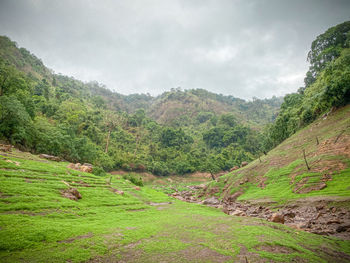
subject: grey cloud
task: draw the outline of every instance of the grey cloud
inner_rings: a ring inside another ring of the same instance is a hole
[[[43,59],[44,63],[54,70],[86,81],[96,80],[123,94],[148,92],[152,94],[158,94],[173,87],[192,88],[203,88],[219,93],[228,94],[248,99],[254,96],[262,98],[294,92],[303,84],[303,78],[307,68],[306,55],[314,38],[331,26],[350,19],[350,1],[330,0],[283,1],[279,0],[224,0],[220,1],[208,0],[187,0],[111,1],[87,1],[1,0],[0,5],[0,34],[7,35],[24,47]]]

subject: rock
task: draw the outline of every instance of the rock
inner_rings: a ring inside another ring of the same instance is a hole
[[[83,166],[88,166],[92,168],[94,166],[92,164],[88,163],[84,163]]]
[[[76,163],[74,166],[74,169],[79,170],[80,170],[81,164],[80,163]]]
[[[285,223],[284,215],[277,213],[275,213],[271,216],[270,221],[272,222],[284,224],[284,221]]]
[[[345,224],[347,225],[341,225],[336,228],[336,232],[339,232],[337,233],[348,231],[346,230],[350,229],[350,224]]]
[[[0,144],[0,151],[7,152],[11,152],[13,146],[11,145]]]
[[[124,191],[115,189],[116,188],[111,188],[112,192],[113,192],[120,195],[124,195]]]
[[[77,201],[77,200],[82,198],[81,194],[79,192],[76,188],[68,188],[70,189],[66,189],[61,192],[63,197],[69,198],[69,199]]]
[[[53,161],[59,161],[57,162],[61,161],[61,158],[56,156],[45,154],[40,154],[39,157],[45,159],[47,159]]]
[[[92,173],[93,169],[92,166],[87,166],[83,165],[80,167],[80,171],[90,173]]]
[[[246,162],[242,162],[241,165],[241,167],[247,166],[248,164],[248,162],[244,161]]]
[[[75,164],[73,163],[69,163],[67,166],[67,168],[71,169],[75,169]]]
[[[237,216],[246,216],[246,213],[244,211],[238,210],[236,210],[232,212],[231,211],[230,215]]]
[[[231,172],[240,168],[237,166],[232,167],[229,171]]]
[[[219,205],[220,203],[220,202],[217,198],[213,196],[213,197],[206,199],[203,201],[203,204],[210,205]]]
[[[133,188],[138,191],[142,190],[141,189],[140,187],[136,186]]]

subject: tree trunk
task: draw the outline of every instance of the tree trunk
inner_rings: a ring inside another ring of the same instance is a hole
[[[110,138],[111,130],[109,130],[107,135],[107,139],[106,144],[105,153],[108,153],[108,149],[109,143]]]

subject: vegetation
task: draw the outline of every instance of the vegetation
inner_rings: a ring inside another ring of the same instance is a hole
[[[183,91],[176,89],[155,98],[148,95],[137,95],[124,96],[107,90],[97,82],[85,83],[72,78],[50,72],[39,59],[24,49],[20,49],[6,37],[0,37],[0,139],[32,152],[51,154],[73,162],[89,162],[106,170],[121,169],[140,172],[148,171],[157,175],[184,174],[196,171],[210,171],[207,164],[209,159],[215,162],[215,171],[227,170],[243,161],[253,160],[259,153],[258,133],[247,125],[254,123],[255,127],[273,120],[280,101],[276,98],[269,100],[256,100],[248,102],[229,96],[219,95],[202,90]],[[162,118],[156,116],[158,111],[162,113]],[[228,110],[223,110],[222,105],[228,106]],[[173,114],[176,109],[181,111]],[[244,122],[236,121],[243,118]],[[165,107],[167,112],[161,111]],[[166,118],[166,122],[161,121]]]
[[[331,28],[316,38],[316,40],[312,43],[311,50],[308,55],[308,59],[311,63],[310,68],[306,75],[305,82],[306,87],[300,88],[297,93],[288,94],[284,98],[284,102],[282,103],[280,112],[274,123],[267,127],[264,138],[264,148],[266,151],[271,149],[293,134],[298,130],[314,121],[317,117],[330,111],[332,107],[336,108],[346,105],[350,102],[350,20]]]
[[[130,262],[157,262],[162,261],[183,262],[220,262],[245,260],[254,261],[268,260],[288,262],[302,261],[317,262],[338,261],[343,253],[350,253],[348,241],[342,241],[334,238],[319,236],[255,218],[229,216],[216,209],[195,204],[191,204],[172,199],[163,193],[142,186],[138,191],[134,185],[119,176],[109,176],[102,177],[65,168],[68,163],[62,162],[43,162],[36,156],[14,150],[11,156],[0,156],[0,193],[0,219],[1,223],[0,240],[0,262],[19,262],[23,260],[27,262],[81,262],[91,260],[92,262],[124,260]],[[61,192],[70,187],[76,188],[82,195],[81,200],[75,201],[63,197]],[[115,190],[124,192],[118,194]]]

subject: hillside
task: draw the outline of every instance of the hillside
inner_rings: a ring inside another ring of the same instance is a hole
[[[0,219],[1,223],[0,236],[0,262],[184,262],[264,262],[268,261],[281,262],[347,262],[350,258],[350,243],[333,238],[328,238],[293,229],[282,225],[254,218],[229,216],[214,208],[182,202],[147,187],[137,187],[119,175],[100,177],[67,168],[68,163],[47,161],[36,156],[13,149],[12,152],[0,153]],[[81,199],[73,200],[66,197],[70,189],[75,189],[81,194]]]
[[[302,228],[316,233],[336,235],[349,239],[350,223],[350,132],[350,105],[326,113],[310,125],[302,129],[269,152],[244,167],[220,177],[197,195],[200,199],[216,196],[224,206],[224,210],[229,213],[270,218],[272,211],[279,210],[286,218],[287,224],[296,227]],[[307,162],[310,169],[307,168],[303,155],[304,149]]]

